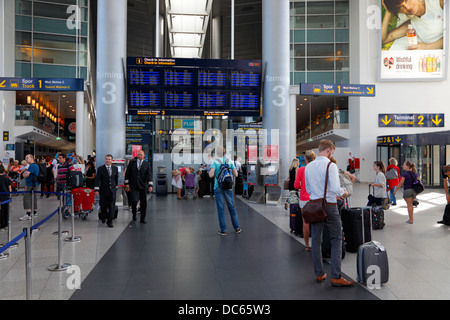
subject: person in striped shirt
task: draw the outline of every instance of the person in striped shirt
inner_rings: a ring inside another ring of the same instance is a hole
[[[63,153],[59,153],[57,159],[58,157],[57,175],[55,181],[55,189],[57,193],[64,193],[67,189],[68,184],[68,180],[70,176],[70,171],[72,171],[75,169],[72,164],[68,161],[67,162],[66,155]],[[58,201],[59,199],[59,194],[58,196]]]

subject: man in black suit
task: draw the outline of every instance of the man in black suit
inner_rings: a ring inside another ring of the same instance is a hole
[[[116,198],[116,194],[118,182],[118,168],[112,164],[113,156],[109,154],[105,156],[105,165],[101,166],[97,170],[95,185],[95,194],[100,196],[100,207],[101,213],[100,218],[104,224],[106,222],[108,227],[113,228],[112,222],[114,218]]]
[[[142,150],[138,152],[138,156],[131,161],[130,162],[126,170],[125,177],[125,189],[130,191],[130,201],[132,208],[133,221],[136,221],[137,208],[137,204],[140,200],[140,223],[146,223],[145,219],[147,206],[147,191],[151,193],[153,189],[152,172],[149,163],[145,159],[145,154]]]

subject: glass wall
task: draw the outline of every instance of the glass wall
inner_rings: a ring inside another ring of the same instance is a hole
[[[16,4],[15,56],[16,61],[15,70],[17,77],[87,78],[88,38],[88,0],[52,0],[47,1],[15,0]]]
[[[292,1],[290,4],[290,34],[291,52],[290,56],[291,60],[291,85],[297,85],[301,83],[349,83],[349,1],[311,1],[307,2],[303,1]]]

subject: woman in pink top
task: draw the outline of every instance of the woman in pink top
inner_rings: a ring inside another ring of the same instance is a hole
[[[297,173],[294,185],[295,189],[300,189],[300,194],[299,198],[300,202],[300,208],[303,208],[310,199],[310,195],[307,193],[305,185],[305,167],[302,167],[297,170]],[[305,251],[311,251],[311,246],[310,248],[309,241],[310,231],[309,224],[305,223],[303,218],[303,232],[305,243]],[[310,163],[316,158],[316,154],[311,150],[305,151],[305,156],[306,164]]]

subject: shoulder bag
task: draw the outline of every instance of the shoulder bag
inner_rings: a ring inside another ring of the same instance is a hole
[[[329,173],[329,169],[331,162],[327,165],[326,179],[325,184],[324,197],[320,199],[311,200],[306,204],[302,210],[302,215],[304,219],[305,223],[312,224],[320,222],[327,220],[327,207],[326,197],[328,181]]]
[[[422,182],[418,179],[414,179],[414,175],[409,171],[410,174],[413,179],[413,188],[416,194],[419,194],[424,191],[424,186]]]

